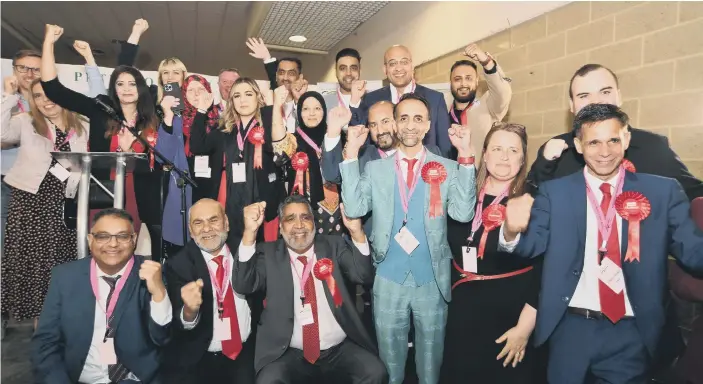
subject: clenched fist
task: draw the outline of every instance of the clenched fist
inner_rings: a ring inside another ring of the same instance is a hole
[[[547,160],[554,160],[559,158],[562,154],[568,147],[568,144],[564,140],[560,139],[550,139],[545,145],[543,153],[543,157]]]
[[[85,59],[91,58],[93,56],[90,45],[85,41],[75,40],[73,46],[76,51]]]
[[[134,23],[132,30],[132,33],[135,34],[141,35],[148,30],[149,26],[147,20],[143,19],[136,19]]]
[[[451,144],[458,150],[459,157],[469,157],[472,155],[471,150],[471,131],[469,127],[464,126],[456,124],[452,124],[448,131],[449,136]]]
[[[351,111],[342,105],[339,105],[329,111],[327,122],[327,136],[330,138],[335,138],[340,136],[343,127],[348,124],[352,116]]]
[[[366,80],[356,80],[352,82],[351,91],[351,99],[350,103],[354,105],[360,102],[361,98],[363,97],[366,92]]]
[[[302,95],[308,90],[308,81],[303,78],[305,77],[301,74],[298,80],[295,81],[291,86],[291,93],[295,101],[297,102]]]
[[[64,32],[63,28],[59,27],[58,25],[46,24],[45,29],[45,42],[51,43],[52,44],[56,42]]]
[[[147,288],[152,297],[153,302],[161,302],[164,298],[166,294],[166,289],[163,282],[160,263],[150,260],[145,260],[141,265],[139,272],[140,279],[146,282]]]
[[[358,153],[360,148],[365,144],[369,133],[369,129],[362,125],[358,125],[354,126],[350,126],[347,131],[347,141],[344,152],[344,159],[354,159],[358,157]]]
[[[283,106],[285,103],[288,97],[289,93],[288,89],[284,86],[283,85],[278,87],[273,91],[274,95],[273,101],[274,105]]]
[[[489,56],[476,44],[471,44],[466,47],[464,51],[464,55],[475,61],[482,63],[488,62]]]
[[[4,92],[9,95],[14,94],[18,92],[18,79],[13,75],[4,78]]]
[[[266,202],[257,202],[245,207],[243,211],[244,223],[243,243],[246,245],[252,245],[254,244],[259,227],[263,224],[265,214]]]
[[[513,241],[519,233],[524,232],[528,227],[532,205],[534,201],[534,198],[528,194],[524,194],[524,195],[511,199],[507,202],[504,235],[506,241]]]
[[[184,317],[186,321],[193,321],[197,315],[202,304],[202,290],[204,284],[202,278],[187,284],[181,288],[181,297],[184,304],[183,313],[184,311]]]

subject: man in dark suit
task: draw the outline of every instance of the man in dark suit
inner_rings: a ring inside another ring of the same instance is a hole
[[[508,201],[506,219],[501,229],[500,244],[504,249],[526,257],[536,257],[544,253],[544,270],[535,336],[537,346],[549,340],[550,354],[548,373],[550,383],[583,383],[588,375],[607,383],[646,383],[649,363],[656,350],[665,321],[667,254],[671,253],[686,267],[703,271],[703,234],[690,217],[690,205],[679,183],[673,179],[626,171],[622,163],[632,135],[625,128],[629,118],[617,107],[610,104],[590,104],[579,111],[574,120],[575,148],[585,159],[585,170],[541,184],[535,200],[526,195]]]
[[[417,84],[414,79],[414,66],[410,51],[405,46],[395,45],[386,51],[384,57],[384,73],[391,84],[365,95],[365,82],[356,82],[352,86],[351,108],[352,114],[350,125],[365,125],[367,121],[369,108],[378,102],[384,100],[397,104],[401,96],[407,93],[416,93],[428,101],[430,106],[430,114],[433,118],[431,122],[430,129],[423,142],[427,145],[439,147],[443,155],[447,155],[452,147],[449,138],[448,130],[450,125],[447,106],[442,93]],[[353,107],[359,104],[358,108]]]
[[[110,208],[97,213],[88,240],[92,257],[60,265],[54,268],[48,292],[35,334],[32,339],[32,362],[35,379],[40,383],[51,384],[82,383],[86,384],[129,383],[163,383],[159,375],[160,348],[169,341],[172,310],[167,292],[162,280],[160,264],[133,254],[137,236],[134,231],[132,217],[125,210]]]
[[[170,295],[173,299],[174,334],[172,342],[168,345],[165,360],[172,375],[168,383],[224,383],[253,384],[255,374],[253,365],[255,336],[255,328],[261,308],[261,298],[247,298],[234,292],[231,285],[231,268],[235,261],[227,243],[229,223],[222,207],[217,201],[210,199],[201,199],[192,206],[189,213],[189,230],[193,240],[179,253],[169,259],[165,267],[165,275]],[[222,281],[217,279],[221,264],[223,269]]]
[[[322,379],[326,382],[374,383],[386,383],[388,377],[384,366],[354,307],[353,295],[345,288],[343,277],[357,284],[369,284],[373,279],[373,268],[368,245],[360,220],[343,219],[354,243],[354,247],[338,236],[317,235],[311,206],[304,196],[292,195],[282,202],[279,208],[280,228],[283,239],[273,243],[255,244],[256,233],[263,220],[265,202],[256,203],[245,208],[245,228],[236,258],[233,283],[236,291],[243,294],[265,291],[267,303],[261,318],[254,363],[257,374],[256,382],[261,384],[278,383],[304,384]]]

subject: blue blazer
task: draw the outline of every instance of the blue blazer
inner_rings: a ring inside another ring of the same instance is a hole
[[[628,295],[642,339],[650,353],[654,353],[665,319],[664,303],[667,296],[667,258],[670,253],[684,265],[692,269],[703,270],[703,233],[690,218],[690,204],[681,186],[676,180],[647,174],[627,172],[623,191],[634,191],[642,193],[651,203],[651,214],[640,225],[640,262],[623,262],[623,269]],[[586,232],[587,208],[586,186],[583,171],[545,182],[540,185],[532,207],[529,225],[526,232],[521,237],[513,253],[526,257],[534,257],[545,253],[542,280],[542,286],[534,341],[539,345],[548,339],[564,315],[575,290],[583,269]],[[623,260],[627,250],[628,222],[623,220],[621,239],[621,253]]]
[[[431,124],[429,132],[425,136],[423,143],[429,146],[439,146],[443,156],[448,156],[452,146],[449,139],[448,130],[450,124],[449,120],[448,109],[442,93],[417,84],[414,92],[426,99],[430,105],[430,118]],[[359,108],[351,108],[352,113],[352,117],[349,125],[366,125],[368,112],[369,108],[379,101],[387,101],[392,102],[392,97],[389,85],[369,93],[365,94],[360,103]]]
[[[85,258],[57,266],[53,269],[51,280],[37,329],[31,340],[31,357],[35,380],[43,384],[62,384],[77,383],[84,367],[93,336],[96,300],[92,290],[90,279],[90,258]],[[144,258],[135,255],[135,263],[120,295],[114,311],[113,325],[116,329],[114,342],[116,354],[121,362],[144,383],[159,383],[158,374],[161,353],[158,349],[169,341],[170,333],[170,323],[163,327],[152,321],[150,314],[150,305],[151,297],[144,282],[139,279],[139,270]]]
[[[373,230],[368,239],[372,245],[372,255],[376,263],[383,262],[395,233],[391,233],[394,219],[396,173],[395,172],[395,155],[384,159],[368,162],[362,175],[356,162],[344,163],[340,164],[342,176],[342,196],[346,214],[350,217],[361,217],[372,211]],[[468,222],[473,218],[475,202],[475,169],[460,166],[455,162],[428,152],[426,156],[426,162],[435,161],[442,163],[447,171],[447,180],[440,185],[444,216],[429,219],[428,213],[430,190],[427,184],[426,199],[424,204],[426,236],[428,240],[434,273],[439,289],[447,302],[451,300],[450,272],[452,256],[447,239],[447,214],[459,222]]]

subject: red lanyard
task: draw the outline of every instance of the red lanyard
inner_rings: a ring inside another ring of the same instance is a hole
[[[22,102],[21,99],[17,101],[17,107],[22,113],[26,112],[26,111]]]
[[[240,155],[240,157],[243,157],[244,143],[252,129],[249,128],[254,127],[258,124],[258,122],[254,117],[247,125],[246,129],[246,133],[242,136],[242,134],[241,129],[237,134],[237,144],[239,149]]]
[[[412,82],[412,86],[410,91],[406,93],[414,93],[414,92],[416,88],[416,84],[414,80]],[[398,93],[398,97],[393,102],[393,104],[397,104],[400,100],[400,99],[404,94],[402,95]]]
[[[450,110],[450,115],[451,115],[454,122],[454,123],[459,124],[463,124],[459,118],[458,119],[454,111],[454,105]],[[471,102],[467,107],[463,109],[461,113],[461,117],[464,117],[467,112],[474,104],[474,102]]]
[[[476,208],[474,212],[474,218],[472,223],[471,232],[468,239],[468,244],[471,244],[473,242],[473,238],[475,234],[483,223],[483,204],[485,196],[485,185],[481,190],[479,194],[479,198],[477,202]],[[490,205],[495,205],[500,203],[504,198],[508,196],[510,188],[509,185],[505,190],[492,201]]]
[[[416,187],[419,177],[422,172],[415,172],[413,181],[409,189],[406,191],[406,186],[407,184],[402,176],[402,172],[400,166],[400,151],[397,151],[395,164],[398,183],[398,187],[400,195],[402,205],[405,215],[403,222],[403,227],[407,222],[407,218],[409,202]],[[423,147],[423,151],[419,163],[419,167],[421,168],[426,156],[426,152]]]
[[[612,230],[613,219],[616,213],[615,204],[616,197],[622,193],[624,183],[625,171],[621,165],[619,172],[617,183],[615,186],[615,192],[610,201],[606,214],[603,213],[599,203],[596,198],[588,183],[588,179],[586,178],[586,188],[587,196],[591,204],[591,208],[594,212],[596,216],[598,224],[598,230],[602,238],[602,243],[598,250],[605,253],[606,249],[606,245]],[[586,177],[586,168],[584,168],[584,177]]]

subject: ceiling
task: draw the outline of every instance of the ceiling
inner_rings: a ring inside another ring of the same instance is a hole
[[[127,40],[135,19],[144,18],[149,22],[149,29],[142,37],[136,66],[145,70],[155,70],[164,57],[178,56],[186,65],[189,71],[215,75],[221,68],[236,67],[248,76],[264,79],[265,75],[261,61],[249,56],[245,41],[247,36],[261,36],[267,44],[277,48],[293,49],[293,53],[285,51],[285,56],[295,56],[303,60],[319,60],[319,56],[307,52],[320,53],[331,48],[385,6],[388,2],[228,2],[207,1],[199,2],[190,1],[152,2],[136,1],[114,2],[12,2],[4,1],[0,4],[2,17],[1,56],[10,59],[17,50],[28,48],[41,49],[45,23],[57,24],[64,28],[64,34],[57,44],[55,52],[58,63],[83,64],[83,59],[71,48],[75,39],[88,41],[96,53],[96,60],[99,66],[115,66],[120,40]],[[303,43],[293,43],[287,39],[293,35],[303,35],[309,39]],[[279,50],[272,48],[272,55],[284,55]]]

